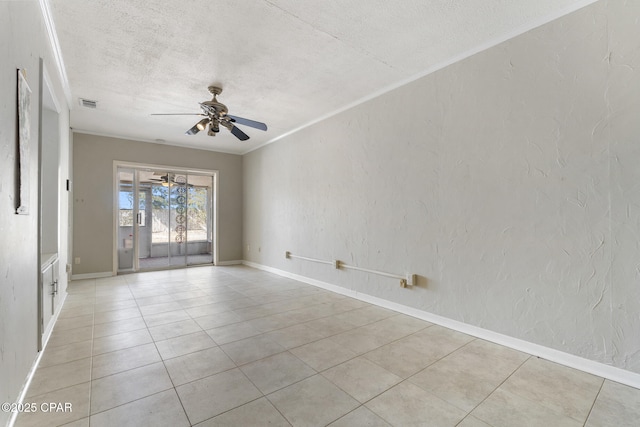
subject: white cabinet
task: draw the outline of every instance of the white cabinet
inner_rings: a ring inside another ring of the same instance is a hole
[[[42,271],[41,306],[41,334],[47,333],[51,326],[50,323],[57,306],[58,286],[59,275],[58,271],[58,259],[56,255],[48,256],[43,257]]]

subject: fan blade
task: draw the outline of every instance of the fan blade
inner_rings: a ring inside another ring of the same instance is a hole
[[[261,130],[266,131],[267,129],[267,125],[263,123],[236,116],[227,114],[228,115],[225,116],[230,118],[232,122],[236,122],[240,124],[255,128]]]
[[[185,134],[190,135],[194,135],[196,134],[200,131],[197,126],[199,124],[197,124],[195,125],[187,131],[186,130]]]
[[[200,113],[153,113],[149,115],[160,116],[165,116],[172,115],[170,116],[183,115],[191,115],[204,116],[204,114]]]
[[[244,141],[250,139],[248,138],[250,137],[237,127],[235,126],[233,126],[230,130],[232,134],[238,138],[239,140]]]

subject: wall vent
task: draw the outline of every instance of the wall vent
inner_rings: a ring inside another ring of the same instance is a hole
[[[97,101],[80,98],[79,100],[80,106],[87,108],[96,109],[97,107]]]

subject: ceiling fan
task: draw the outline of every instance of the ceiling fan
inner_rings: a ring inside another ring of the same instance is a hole
[[[167,187],[171,184],[178,185],[186,185],[190,187],[194,185],[186,183],[186,177],[183,175],[179,175],[171,174],[170,178],[168,173],[153,172],[153,176],[158,178],[149,178],[146,180],[150,181],[159,182],[163,186]]]
[[[222,92],[222,88],[215,86],[209,86],[208,89],[213,96],[212,100],[199,103],[203,113],[185,113],[151,114],[154,115],[195,115],[205,117],[184,133],[188,135],[196,135],[199,131],[203,131],[209,126],[208,136],[215,136],[219,131],[221,126],[225,127],[235,136],[242,141],[248,140],[249,136],[241,130],[235,124],[237,123],[265,131],[267,130],[267,125],[263,123],[233,115],[228,114],[228,108],[217,100],[217,96]]]

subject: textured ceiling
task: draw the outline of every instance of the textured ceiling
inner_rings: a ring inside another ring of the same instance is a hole
[[[68,78],[72,104],[71,125],[75,130],[148,141],[163,140],[168,144],[228,152],[244,153],[351,105],[399,85],[592,2],[588,0],[476,0],[472,1],[434,0],[308,0],[48,0]],[[203,132],[193,136],[183,135],[199,118],[188,116],[150,116],[151,113],[199,113],[198,102],[211,99],[206,87],[213,83],[221,85],[224,91],[219,97],[231,114],[268,123],[268,132],[240,126],[252,139],[241,143],[224,128],[214,139]],[[87,109],[79,105],[79,97],[98,101],[98,109]]]

